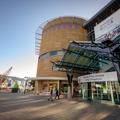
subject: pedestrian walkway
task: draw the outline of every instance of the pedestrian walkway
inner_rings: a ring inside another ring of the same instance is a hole
[[[120,120],[120,110],[119,106],[108,105],[97,103],[90,102],[79,100],[74,99],[72,100],[62,99],[53,101],[53,102],[47,100],[48,97],[46,96],[38,96],[30,94],[25,95],[12,93],[0,93],[0,120]]]

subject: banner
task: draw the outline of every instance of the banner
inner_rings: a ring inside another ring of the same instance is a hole
[[[78,77],[78,83],[91,82],[98,82],[111,81],[117,81],[118,80],[117,76],[117,72],[105,72],[107,73],[102,73],[90,74]]]
[[[108,39],[114,40],[115,37],[119,35],[120,35],[120,9],[118,10],[110,16],[94,27],[95,35],[95,41],[96,43],[100,43],[104,40],[110,38]]]

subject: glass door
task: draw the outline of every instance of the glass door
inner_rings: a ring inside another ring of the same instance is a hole
[[[92,99],[91,92],[91,83],[83,83],[79,86],[81,86],[80,89],[80,95],[83,99],[90,100]]]

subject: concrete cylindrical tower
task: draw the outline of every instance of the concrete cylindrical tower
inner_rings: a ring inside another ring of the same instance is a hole
[[[41,45],[40,52],[41,54],[38,61],[37,77],[44,76],[44,77],[49,76],[53,77],[53,76],[57,77],[64,76],[64,73],[52,71],[52,65],[50,61],[57,60],[59,60],[62,56],[62,51],[60,51],[64,48],[68,48],[67,47],[70,41],[76,40],[79,41],[85,41],[86,39],[86,32],[84,28],[82,27],[85,21],[84,19],[75,17],[59,17],[61,18],[57,18],[47,23],[44,27],[42,33]]]
[[[59,88],[63,81],[64,80],[66,80],[67,83],[66,74],[65,72],[52,71],[52,63],[49,61],[55,61],[60,60],[63,56],[64,52],[63,51],[62,52],[63,48],[67,48],[70,42],[73,41],[86,41],[87,39],[87,34],[86,30],[82,27],[85,22],[86,22],[84,19],[76,17],[59,17],[48,22],[44,27],[42,31],[42,35],[40,49],[40,55],[38,60],[37,73],[37,77],[40,79],[35,83],[36,85],[36,89],[37,93],[43,90],[45,91],[49,91],[49,86],[53,85],[53,82]]]

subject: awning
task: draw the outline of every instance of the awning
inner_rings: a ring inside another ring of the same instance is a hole
[[[110,60],[113,59],[109,56],[109,52],[108,49],[103,48],[101,44],[82,43],[74,42],[72,42],[68,45],[70,46],[66,49],[63,50],[65,50],[65,54],[62,59],[61,61],[53,61],[54,65],[53,63],[53,68],[57,68],[58,71],[66,71],[70,69],[72,69],[73,72],[78,73],[90,73],[99,71],[101,68],[101,63],[102,65],[103,66],[108,65]]]

